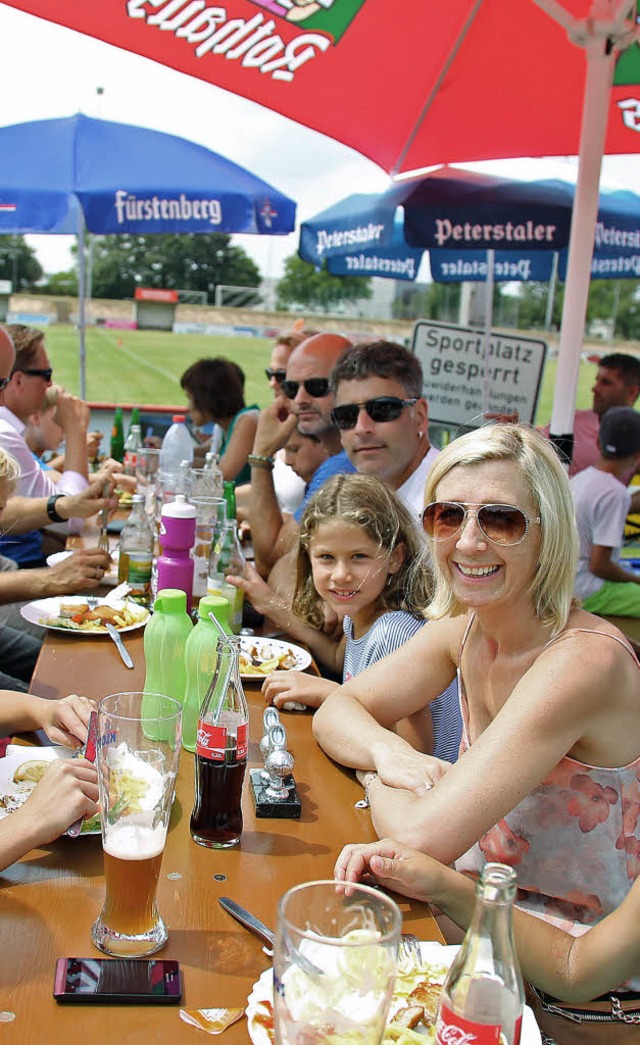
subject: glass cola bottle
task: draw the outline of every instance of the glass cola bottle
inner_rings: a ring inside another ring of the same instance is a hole
[[[476,888],[476,904],[472,921],[444,984],[436,1026],[436,1045],[461,1045],[468,1042],[477,1045],[518,1045],[520,1039],[524,997],[524,990],[513,939],[512,910],[516,889],[516,874],[512,867],[496,863],[487,863]]]
[[[195,801],[190,824],[191,837],[200,845],[211,848],[227,848],[237,844],[242,834],[243,822],[241,801],[248,752],[248,708],[239,673],[240,639],[233,635],[218,638],[215,673],[199,713],[196,741],[195,768]]]

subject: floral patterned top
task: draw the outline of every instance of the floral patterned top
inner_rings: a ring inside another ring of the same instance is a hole
[[[593,767],[565,755],[548,776],[456,862],[457,870],[477,875],[486,862],[499,861],[517,869],[519,890],[517,905],[574,935],[580,935],[621,903],[640,872],[640,757],[627,766],[616,768]],[[463,727],[460,754],[470,746],[468,704],[460,670],[458,676]],[[638,663],[632,649],[621,639],[603,632],[591,632],[620,643]],[[564,632],[547,644],[546,648],[572,632]],[[473,621],[472,617],[463,637],[463,649]]]

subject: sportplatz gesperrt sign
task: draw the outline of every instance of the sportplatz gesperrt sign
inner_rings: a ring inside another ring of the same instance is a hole
[[[443,425],[478,427],[483,423],[483,403],[485,375],[488,379],[488,411],[498,413],[518,413],[520,420],[529,423],[534,421],[547,349],[546,341],[492,333],[486,359],[485,335],[483,331],[429,321],[418,321],[414,329],[412,347],[423,367],[425,396],[429,405],[429,420]]]

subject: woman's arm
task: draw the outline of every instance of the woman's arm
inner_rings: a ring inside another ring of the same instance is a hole
[[[569,751],[590,764],[627,765],[637,748],[637,709],[630,715],[628,706],[630,671],[637,673],[627,653],[614,642],[594,641],[591,634],[576,634],[541,655],[520,681],[493,720],[455,764],[450,767],[427,794],[408,793],[385,786],[379,778],[368,788],[374,824],[379,836],[394,834],[398,839],[447,863],[454,861],[537,786]],[[607,703],[601,698],[604,691],[609,695]]]
[[[258,412],[254,414],[242,414],[235,423],[231,437],[220,460],[219,465],[224,480],[234,480],[247,462],[247,457],[253,446],[258,420]]]
[[[514,908],[514,927],[518,955],[525,980],[559,999],[569,1002],[588,1001],[640,974],[640,935],[637,930],[640,913],[640,879],[637,879],[627,897],[617,909],[580,937],[574,937],[551,924]],[[345,847],[336,863],[335,878],[349,882],[373,881],[395,892],[435,904],[464,930],[471,920],[475,902],[475,886],[471,880],[429,857],[388,838],[375,843]]]

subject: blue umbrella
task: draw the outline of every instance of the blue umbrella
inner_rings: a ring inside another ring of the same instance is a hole
[[[500,275],[495,278],[518,279],[512,272],[519,258],[529,259],[528,266],[520,264],[521,278],[546,279],[551,271],[553,252],[564,251],[568,244],[575,189],[573,184],[555,178],[528,182],[446,167],[442,167],[418,179],[397,183],[380,195],[353,195],[301,224],[299,256],[317,265],[326,259],[330,270],[336,274],[365,274],[414,279],[424,250],[428,248],[435,278],[454,279],[456,266],[460,279],[486,279],[486,252],[493,249]],[[640,254],[640,198],[629,192],[602,191],[596,231],[595,258],[630,258]]]
[[[77,230],[80,238],[80,395],[85,396],[84,304],[84,231],[99,234],[131,234],[252,233],[262,235],[286,235],[295,229],[295,203],[252,173],[198,144],[163,132],[76,115],[68,118],[37,121],[0,128],[0,233],[66,233]]]

